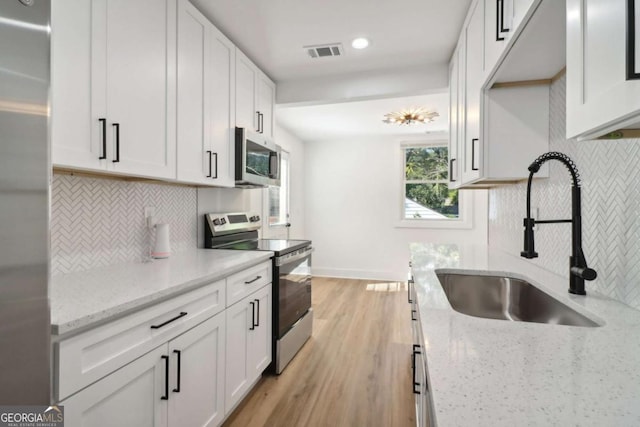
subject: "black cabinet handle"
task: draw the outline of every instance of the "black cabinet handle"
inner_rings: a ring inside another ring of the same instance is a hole
[[[471,140],[472,150],[472,155],[471,153],[472,161],[472,169],[473,171],[477,171],[480,170],[476,167],[475,166],[475,148],[476,142],[480,142],[478,138],[475,138]]]
[[[411,310],[411,320],[413,321],[417,321],[417,319],[414,315],[416,314],[416,310]]]
[[[504,41],[505,39],[502,34],[510,31],[509,29],[504,27],[504,0],[496,0],[496,41]]]
[[[258,299],[253,300],[256,302],[257,308],[256,322],[255,326],[258,327],[260,326],[259,322],[260,318],[260,300]]]
[[[420,387],[420,382],[419,384],[416,380],[416,355],[417,355],[421,354],[420,349],[420,345],[413,344],[412,361],[412,368],[413,372],[412,374],[413,384],[412,389],[413,387],[413,393],[416,394],[421,394],[419,389],[417,390],[416,391],[416,386]]]
[[[256,132],[260,133],[260,112],[258,111],[256,111],[257,121],[257,125]]]
[[[253,283],[258,280],[262,278],[262,276],[257,276],[257,277],[249,281],[245,281],[244,284],[249,284]]]
[[[255,303],[252,301],[250,302],[252,314],[252,326],[248,329],[250,330],[254,330],[255,328]]]
[[[99,122],[101,122],[102,134],[102,155],[99,156],[99,160],[106,159],[106,118],[98,118]]]
[[[185,312],[180,312],[180,314],[175,317],[164,322],[158,325],[153,325],[152,324],[151,329],[157,329],[161,328],[174,321],[178,319],[187,315],[189,313]]]
[[[456,182],[455,178],[454,180],[453,177],[453,164],[456,160],[457,159],[454,158],[450,159],[449,174],[449,181],[452,182]]]
[[[218,177],[218,154],[214,152],[212,155],[215,156],[215,175],[212,176],[213,179],[217,179]],[[211,174],[211,157],[210,159],[210,176]]]
[[[413,280],[411,279],[407,281],[408,287],[408,303],[413,303],[413,300],[411,298],[411,287],[413,284]]]
[[[169,356],[163,355],[161,357],[165,362],[165,389],[164,394],[165,395],[161,396],[161,400],[168,400],[169,396]]]
[[[181,374],[181,351],[179,350],[174,350],[173,352],[177,354],[177,384],[176,388],[173,389],[173,392],[180,392]]]
[[[120,162],[120,135],[119,131],[120,127],[119,123],[115,123],[111,124],[113,125],[115,129],[116,147],[116,151],[115,158],[112,162],[117,163],[115,162]]]
[[[260,133],[264,133],[264,117],[263,113],[259,113],[259,131]]]
[[[205,152],[208,154],[209,164],[209,172],[207,176],[205,177],[212,177],[212,161],[211,157],[212,151],[208,150]]]

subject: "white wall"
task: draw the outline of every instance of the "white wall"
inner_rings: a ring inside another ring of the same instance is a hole
[[[313,271],[315,275],[390,280],[406,280],[408,268],[410,242],[468,242],[487,243],[487,190],[472,190],[473,210],[473,229],[424,229],[395,227],[400,218],[402,166],[400,141],[388,138],[361,140],[316,142],[307,143],[305,150],[306,162],[306,222],[307,236],[312,239],[314,248]]]
[[[267,218],[267,213],[265,203],[267,199],[266,189],[198,188],[197,195],[198,229],[198,247],[203,247],[204,241],[204,214],[212,212],[255,212],[261,214],[263,220]],[[304,205],[304,178],[305,147],[303,143],[284,129],[276,125],[274,136],[274,141],[290,154],[291,173],[291,214],[290,221],[292,225],[290,229],[290,238],[305,238]],[[261,238],[286,238],[286,229],[279,227],[269,227],[264,220],[261,232]]]

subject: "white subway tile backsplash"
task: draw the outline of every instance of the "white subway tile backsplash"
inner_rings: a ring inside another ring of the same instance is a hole
[[[144,207],[155,207],[157,221],[170,223],[171,249],[173,253],[196,247],[197,235],[197,210],[196,189],[190,187],[75,176],[54,173],[51,192],[51,266],[53,275],[82,271],[92,268],[126,262],[141,262],[148,254],[153,235],[146,227],[144,216]]]
[[[551,90],[550,151],[559,151],[568,155],[576,162],[582,182],[583,247],[589,266],[597,270],[598,278],[593,282],[586,282],[587,292],[593,290],[640,309],[640,167],[640,139],[587,141],[567,140],[565,136],[565,92],[566,82],[564,77],[553,84]],[[526,182],[490,189],[489,196],[489,244],[519,255],[523,245],[523,229],[522,220],[525,216]],[[532,186],[532,206],[539,208],[540,219],[571,218],[570,176],[565,166],[553,160],[550,164],[550,178],[535,180]],[[547,224],[536,226],[536,249],[540,257],[531,261],[549,270],[568,277],[569,257],[571,250],[571,228],[569,224]]]

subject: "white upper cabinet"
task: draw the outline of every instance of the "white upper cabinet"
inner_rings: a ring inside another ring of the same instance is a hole
[[[460,38],[458,46],[451,60],[450,69],[450,177],[450,188],[484,188],[510,181],[522,180],[528,176],[527,166],[539,155],[549,150],[549,87],[551,80],[564,66],[564,50],[562,41],[564,32],[564,8],[562,3],[555,0],[477,0],[471,4]],[[543,168],[536,176],[545,177],[549,169]]]
[[[471,17],[464,31],[465,57],[465,135],[459,147],[462,156],[461,160],[462,176],[463,182],[468,182],[478,178],[480,174],[480,147],[481,143],[480,136],[480,94],[482,85],[484,81],[484,52],[483,48],[484,30],[484,14],[483,1],[481,0],[472,5]]]
[[[177,176],[179,181],[200,184],[233,187],[234,183],[232,164],[232,148],[234,134],[233,103],[233,72],[235,49],[232,43],[221,33],[187,0],[179,0],[178,9],[177,133],[178,137],[177,162]]]
[[[133,2],[126,0],[93,0],[89,2],[62,0],[53,4],[52,21],[52,122],[52,146],[54,166],[70,167],[154,178],[175,178],[175,84],[175,15],[176,7],[175,0],[142,0]]]
[[[461,127],[464,122],[463,109],[463,105],[464,80],[461,76],[461,72],[464,68],[464,47],[461,42],[454,53],[449,70],[449,94],[450,98],[449,111],[449,144],[448,148],[449,162],[449,188],[458,188],[460,185],[460,160],[458,156],[459,146],[464,139],[464,131]]]
[[[271,138],[273,137],[274,110],[275,98],[275,84],[260,70],[255,65],[251,60],[238,49],[236,49],[236,67],[235,74],[236,78],[235,82],[236,86],[236,126],[246,128],[254,132],[261,133]]]
[[[594,138],[620,129],[640,127],[640,56],[637,51],[640,44],[640,24],[637,7],[635,11],[629,9],[634,5],[638,6],[636,1],[614,0],[567,0],[567,138],[578,137],[582,139]]]

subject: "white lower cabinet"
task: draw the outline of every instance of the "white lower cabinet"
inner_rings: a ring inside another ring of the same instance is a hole
[[[221,313],[125,366],[71,397],[61,402],[65,407],[67,425],[92,427],[109,426],[212,426],[219,425],[224,417],[224,370],[225,314]]]
[[[220,425],[247,393],[272,361],[271,331],[272,306],[271,261],[266,261],[238,273],[71,337],[62,339],[54,344],[55,366],[54,394],[58,403],[65,406],[66,420],[69,427],[133,426],[138,427],[208,427]],[[245,293],[233,293],[238,299],[227,298],[226,291],[241,288]],[[265,278],[261,282],[251,277]]]
[[[150,427],[160,427],[167,426],[167,401],[161,399],[164,388],[165,376],[165,366],[162,357],[166,352],[166,347],[161,347],[150,352],[71,397],[58,404],[64,405],[66,425],[72,427],[80,426],[95,427],[127,426]]]
[[[268,365],[271,361],[271,285],[267,285],[226,309],[226,325],[227,331],[226,354],[227,359],[226,368],[226,388],[225,405],[228,410],[232,409],[242,398]]]

